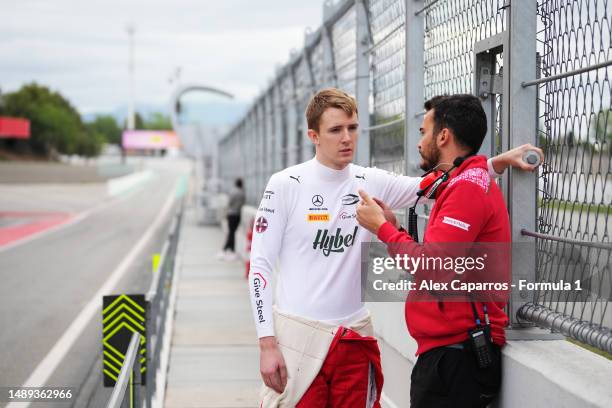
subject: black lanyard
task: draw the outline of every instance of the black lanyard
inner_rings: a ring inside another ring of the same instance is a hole
[[[477,327],[481,327],[482,326],[481,321],[476,308],[475,303],[476,302],[471,301],[470,303],[473,313]],[[486,304],[482,303],[484,315],[485,323],[487,327],[490,323]]]
[[[417,199],[412,207],[409,208],[408,221],[408,234],[412,237],[415,242],[419,243],[418,230],[418,216],[416,213],[416,206],[421,197],[425,195],[428,198],[435,198],[435,194],[440,185],[448,180],[450,172],[461,165],[464,161],[473,154],[469,154],[463,157],[458,157],[453,161],[453,165],[441,175],[428,185],[417,192]],[[432,172],[433,169],[424,174],[423,177]]]

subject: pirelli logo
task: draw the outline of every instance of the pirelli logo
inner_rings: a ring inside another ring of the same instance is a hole
[[[327,222],[330,220],[330,216],[327,212],[322,214],[308,214],[307,217],[307,221],[310,222]]]

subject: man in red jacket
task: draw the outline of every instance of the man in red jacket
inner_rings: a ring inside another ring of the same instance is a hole
[[[395,220],[387,215],[392,222],[385,220],[384,202],[381,206],[361,190],[362,201],[357,210],[357,221],[388,245],[390,252],[414,255],[423,253],[428,244],[441,247],[447,243],[509,243],[511,239],[508,215],[503,196],[496,183],[491,181],[487,174],[486,157],[473,155],[479,150],[487,131],[487,120],[479,99],[470,95],[453,95],[433,98],[425,104],[426,113],[420,130],[422,135],[418,146],[422,159],[421,168],[426,171],[435,169],[444,173],[433,177],[439,184],[429,182],[427,186],[421,186],[436,200],[425,233],[423,246],[416,243],[414,238],[395,225]],[[418,358],[411,376],[411,407],[484,407],[497,395],[501,382],[501,348],[505,343],[504,327],[509,323],[501,302],[442,301],[412,302],[408,297],[405,309],[406,322],[411,335],[416,341]],[[476,351],[479,345],[485,345],[479,351],[487,351],[491,361],[487,364],[479,363]],[[415,277],[417,281],[424,278],[417,270]]]

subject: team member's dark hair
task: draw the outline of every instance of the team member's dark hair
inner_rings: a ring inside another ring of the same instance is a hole
[[[243,188],[243,180],[241,178],[237,178],[235,181],[235,186],[238,188]]]
[[[427,111],[434,109],[434,134],[438,134],[443,128],[447,128],[451,130],[455,136],[459,144],[470,150],[471,155],[477,153],[486,135],[487,129],[487,119],[480,100],[475,96],[467,94],[456,94],[454,95],[442,95],[434,97],[425,102],[424,107]]]

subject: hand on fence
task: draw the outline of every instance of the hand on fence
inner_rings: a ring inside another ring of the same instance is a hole
[[[510,166],[514,168],[533,172],[544,160],[544,153],[540,148],[528,143],[507,151],[498,156],[505,167],[504,169]],[[530,164],[524,160],[524,157],[530,150],[538,154],[540,159],[538,163],[534,164]],[[497,171],[497,165],[495,170]]]

